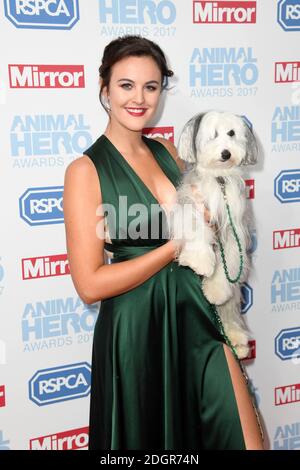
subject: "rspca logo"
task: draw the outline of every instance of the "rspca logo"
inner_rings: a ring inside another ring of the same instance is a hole
[[[5,0],[4,3],[5,11],[5,15],[12,24],[18,28],[41,29],[54,29],[69,30],[79,21],[79,9],[78,0]]]
[[[300,7],[299,0],[280,0],[278,4],[278,17],[277,19],[280,26],[286,31],[300,31]]]
[[[275,431],[273,443],[273,450],[300,450],[300,421],[295,423],[287,424],[282,426],[278,426]]]
[[[193,23],[208,24],[229,24],[256,23],[256,1],[231,1],[227,2],[221,1],[193,1]]]
[[[282,360],[296,359],[300,357],[300,327],[296,328],[288,329],[281,330],[279,334],[275,337],[275,354]]]
[[[43,406],[64,401],[71,400],[88,396],[90,392],[91,374],[91,369],[89,364],[85,362],[54,368],[37,371],[29,382],[29,399],[39,406]]]
[[[273,114],[271,126],[272,146],[272,152],[287,152],[300,151],[300,106],[292,106],[276,107]]]
[[[300,200],[300,169],[294,170],[286,170],[279,173],[274,182],[274,194],[277,199],[282,203],[286,203],[299,202]]]
[[[63,209],[63,186],[56,186],[58,187],[38,188],[31,188],[25,191],[19,200],[20,217],[27,223],[32,226],[41,225],[55,224],[64,222]]]
[[[253,304],[253,289],[246,283],[244,283],[241,288],[242,301],[241,306],[241,312],[242,314],[246,314]]]

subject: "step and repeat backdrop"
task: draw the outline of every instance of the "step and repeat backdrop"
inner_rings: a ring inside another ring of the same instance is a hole
[[[219,1],[165,0],[0,0],[1,61],[0,66],[0,183],[1,208],[0,255],[0,449],[82,449],[87,448],[92,336],[100,304],[85,305],[74,289],[68,268],[63,212],[63,186],[65,169],[105,130],[107,118],[98,101],[98,69],[105,45],[115,37],[127,34],[140,34],[157,42],[163,49],[175,74],[164,97],[156,119],[145,132],[150,136],[160,135],[176,143],[184,123],[198,112],[212,109],[227,110],[243,115],[254,128],[260,147],[259,163],[245,176],[249,209],[254,214],[255,224],[252,234],[253,271],[243,289],[242,311],[252,332],[251,353],[244,362],[250,376],[252,390],[263,417],[269,449],[300,449],[300,227],[299,214],[300,192],[300,0]]]

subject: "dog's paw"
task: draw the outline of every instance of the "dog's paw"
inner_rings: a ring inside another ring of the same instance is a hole
[[[221,284],[213,279],[205,278],[202,283],[202,289],[205,296],[210,303],[217,305],[222,305],[226,302],[231,298],[233,294],[231,289],[228,285],[223,283]]]
[[[243,359],[248,356],[249,353],[248,336],[246,333],[241,330],[235,330],[237,329],[230,330],[230,328],[225,328],[226,333],[237,353],[239,359]]]
[[[180,253],[179,260],[179,264],[186,266],[188,266],[195,272],[199,275],[202,275],[206,277],[210,277],[214,274],[216,260],[215,255],[213,251],[206,251],[205,253],[197,252],[190,253],[189,250],[184,250]]]

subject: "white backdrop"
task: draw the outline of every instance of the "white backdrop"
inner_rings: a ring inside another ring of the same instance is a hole
[[[68,271],[62,208],[62,191],[65,170],[70,161],[79,156],[105,129],[106,116],[98,101],[98,69],[104,46],[114,37],[125,34],[141,34],[159,43],[166,53],[175,76],[150,134],[157,133],[177,141],[182,126],[195,113],[210,109],[229,110],[247,117],[252,124],[260,143],[260,162],[248,175],[249,199],[256,221],[253,258],[254,268],[245,290],[245,314],[255,340],[252,359],[245,362],[265,424],[270,448],[300,449],[300,390],[299,369],[300,325],[299,320],[300,298],[299,225],[300,177],[299,153],[300,147],[300,58],[299,54],[300,0],[221,1],[161,0],[5,0],[0,3],[1,58],[0,71],[0,139],[1,157],[0,188],[2,221],[0,235],[0,449],[66,449],[85,448],[88,440],[88,418],[91,351],[93,328],[99,307],[84,305],[76,294]]]

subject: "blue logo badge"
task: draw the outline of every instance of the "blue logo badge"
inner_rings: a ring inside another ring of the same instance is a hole
[[[296,359],[300,357],[300,328],[294,328],[288,329],[281,330],[275,339],[275,353],[280,359],[285,360],[292,359],[292,358]]]
[[[80,398],[88,396],[90,392],[91,374],[91,368],[89,364],[85,362],[75,364],[37,371],[29,382],[29,399],[39,406]]]
[[[78,0],[4,0],[5,15],[12,24],[18,28],[41,29],[59,29],[63,30],[70,29],[76,24],[79,19],[79,9]]]
[[[274,193],[276,198],[282,203],[299,202],[300,200],[300,169],[294,170],[286,170],[279,173],[274,182]]]
[[[280,0],[278,4],[278,22],[282,28],[286,31],[300,31],[300,7],[299,0]]]
[[[243,314],[247,313],[253,304],[253,289],[247,283],[243,283],[242,287],[241,288],[241,293],[243,301],[242,300],[241,307],[241,313]]]
[[[64,222],[63,209],[63,186],[56,186],[58,187],[36,188],[31,188],[25,191],[25,193],[20,197],[19,201],[20,217],[27,223],[32,226],[39,225],[44,225],[62,223]]]

